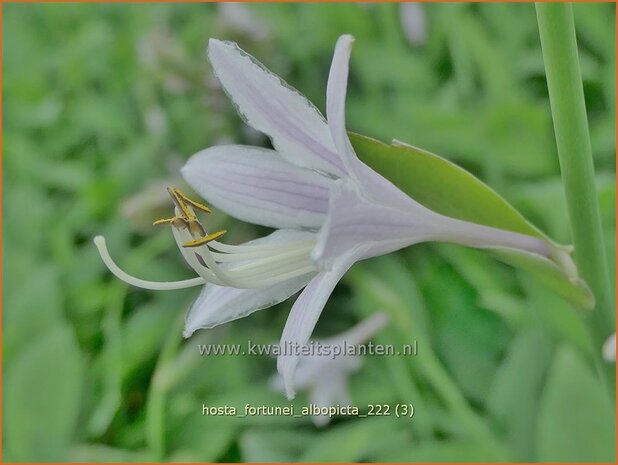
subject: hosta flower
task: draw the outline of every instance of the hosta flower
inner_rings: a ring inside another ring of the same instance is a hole
[[[603,346],[602,353],[605,360],[609,362],[616,362],[616,335],[614,332],[606,341]]]
[[[188,314],[184,335],[188,338],[196,329],[213,327],[282,301],[304,288],[292,308],[280,342],[303,345],[307,342],[327,300],[340,279],[355,262],[426,241],[443,241],[481,248],[510,248],[547,256],[554,254],[551,244],[538,238],[446,217],[419,204],[357,158],[346,132],[345,105],[349,60],[353,38],[347,34],[338,39],[328,79],[326,120],[308,100],[232,43],[210,40],[208,56],[218,78],[247,124],[270,136],[274,150],[240,145],[211,147],[191,157],[182,170],[183,177],[193,189],[218,208],[241,220],[278,229],[268,236],[242,245],[229,245],[218,241],[223,232],[209,233],[196,216],[195,209],[208,212],[208,208],[174,189],[169,190],[175,205],[175,216],[157,223],[170,225],[181,253],[199,277],[183,281],[160,283],[141,280],[125,273],[111,260],[102,237],[94,239],[104,260],[112,272],[128,283],[149,289],[175,289],[207,283]],[[292,379],[298,356],[286,355],[278,358],[278,368],[285,381],[290,398],[294,395]]]
[[[414,47],[422,46],[427,41],[427,20],[424,6],[419,2],[402,2],[399,9],[400,15],[400,20],[403,32],[409,44]]]
[[[348,388],[348,377],[359,369],[362,363],[362,356],[349,353],[351,348],[354,353],[356,347],[366,343],[388,323],[388,315],[379,311],[347,331],[327,339],[315,340],[319,345],[315,352],[322,352],[300,357],[293,381],[293,389],[298,390],[307,390],[309,403],[319,407],[347,406],[352,404]],[[271,384],[275,389],[285,392],[286,387],[282,375],[277,375],[272,379]],[[332,420],[330,416],[318,414],[311,417],[316,426],[324,426]]]

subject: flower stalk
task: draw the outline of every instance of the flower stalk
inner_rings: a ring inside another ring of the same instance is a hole
[[[572,235],[575,248],[575,260],[583,278],[592,288],[597,304],[591,323],[599,349],[614,328],[614,305],[610,285],[595,182],[593,162],[576,40],[572,6],[568,3],[537,3],[536,8],[554,128]]]

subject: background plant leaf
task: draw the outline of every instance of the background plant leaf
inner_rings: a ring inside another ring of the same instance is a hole
[[[15,461],[61,461],[66,460],[77,423],[83,379],[83,361],[78,347],[69,327],[64,324],[57,324],[37,339],[25,350],[21,353],[6,381],[4,397],[4,426],[7,437],[7,448],[10,455]]]
[[[542,461],[559,462],[565,461],[578,462],[616,462],[615,408],[612,400],[596,381],[594,374],[574,349],[564,344],[558,350],[554,358],[543,397],[541,403],[536,431],[538,459]]]

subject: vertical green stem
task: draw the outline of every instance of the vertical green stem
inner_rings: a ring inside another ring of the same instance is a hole
[[[582,276],[592,289],[597,301],[596,310],[590,321],[595,336],[598,352],[603,341],[613,331],[614,311],[613,297],[610,286],[595,183],[593,163],[575,33],[572,6],[568,3],[536,3],[536,10],[545,65],[552,115],[557,146],[575,250],[575,259]]]

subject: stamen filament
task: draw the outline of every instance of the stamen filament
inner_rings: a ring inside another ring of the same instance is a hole
[[[226,230],[222,230],[207,235],[191,241],[186,242],[181,246],[190,248],[194,247],[198,247],[206,244],[211,241],[220,237],[226,233]]]
[[[239,262],[242,261],[255,260],[267,257],[273,257],[272,253],[259,252],[253,253],[224,253],[212,252],[212,254],[219,263]],[[277,256],[279,257],[286,256],[293,256],[307,254],[312,250],[313,246],[306,247],[294,248],[287,253],[283,253]]]
[[[315,268],[309,260],[299,262],[290,259],[280,262],[276,262],[257,271],[252,269],[244,270],[239,267],[225,271],[243,288],[255,288],[279,283],[287,279],[305,274],[315,270]],[[218,285],[225,286],[226,284],[209,268],[202,265],[194,254],[188,254],[184,257],[194,270],[207,282]]]
[[[274,276],[290,270],[312,266],[312,263],[308,260],[299,261],[297,260],[289,260],[280,262],[274,261],[261,266],[259,268],[254,266],[245,268],[239,267],[227,271],[235,277],[240,278],[255,276],[257,274],[259,278]]]
[[[240,288],[250,288],[266,286],[278,283],[290,278],[287,276],[298,276],[315,270],[313,265],[300,262],[296,260],[282,261],[284,265],[294,264],[296,268],[287,272],[281,273],[282,269],[279,265],[270,273],[261,273],[259,269],[244,269],[249,272],[246,277],[239,273],[240,269],[226,270],[218,265],[208,247],[204,246],[201,250],[201,255],[209,269],[214,273],[216,277],[225,283],[225,285]],[[252,266],[249,263],[247,267]],[[254,276],[253,280],[250,276]]]
[[[277,284],[290,279],[314,272],[316,272],[316,268],[311,264],[276,276],[275,278],[265,279],[260,280],[262,281],[256,281],[252,283],[251,281],[247,281],[248,286],[246,288],[253,288],[266,287]]]
[[[224,244],[216,241],[212,241],[209,243],[209,247],[220,252],[234,253],[245,252],[270,252],[270,253],[289,248],[298,248],[304,246],[315,246],[315,239],[309,239],[300,241],[290,242],[282,244],[276,244],[234,245]]]

